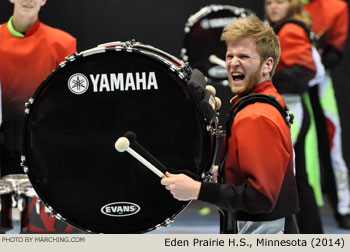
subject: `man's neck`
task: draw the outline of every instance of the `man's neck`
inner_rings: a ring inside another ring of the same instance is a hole
[[[27,17],[21,16],[14,14],[12,20],[12,24],[14,28],[16,31],[21,33],[24,34],[33,26],[36,21],[38,17],[36,16]]]

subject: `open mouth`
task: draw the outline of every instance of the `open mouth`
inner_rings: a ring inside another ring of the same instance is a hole
[[[242,81],[245,77],[245,75],[236,73],[232,74],[232,77],[234,81]]]

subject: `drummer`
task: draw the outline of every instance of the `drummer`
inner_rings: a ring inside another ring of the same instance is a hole
[[[22,124],[24,116],[25,103],[33,94],[39,85],[59,64],[67,56],[76,52],[76,39],[69,34],[61,30],[46,25],[38,20],[38,15],[41,7],[45,5],[46,0],[9,0],[14,6],[13,16],[5,23],[0,26],[0,70],[0,78],[2,98],[2,112],[1,137],[2,141],[1,166],[0,175],[14,174],[23,173],[20,164],[20,155]]]
[[[231,223],[225,223],[226,227],[233,227],[221,231],[227,233],[236,231],[234,227],[237,223],[237,233],[293,233],[298,231],[292,216],[298,211],[298,201],[293,166],[293,148],[290,133],[290,128],[276,108],[268,104],[257,102],[244,107],[236,116],[230,130],[231,135],[228,139],[228,148],[224,168],[224,184],[196,181],[183,174],[172,174],[168,172],[161,182],[177,200],[189,200],[196,199],[216,205],[226,212],[226,221]],[[241,18],[226,26],[220,38],[225,41],[227,46],[226,57],[226,67],[231,89],[237,96],[232,99],[230,103],[235,104],[240,98],[252,93],[273,95],[281,105],[285,106],[283,98],[278,94],[271,81],[273,75],[280,56],[280,47],[278,39],[273,30],[254,15],[247,18]],[[231,220],[237,219],[236,223]]]

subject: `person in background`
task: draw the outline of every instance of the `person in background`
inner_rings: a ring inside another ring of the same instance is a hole
[[[177,200],[188,200],[197,199],[217,206],[225,211],[229,217],[224,225],[228,227],[237,224],[238,233],[264,234],[269,233],[287,233],[291,230],[287,227],[290,219],[298,210],[298,203],[295,178],[293,168],[293,148],[290,133],[290,127],[281,114],[273,105],[262,102],[256,102],[246,106],[240,110],[234,118],[227,137],[226,154],[223,165],[223,174],[219,173],[224,183],[201,182],[193,179],[184,174],[172,174],[168,172],[161,182]],[[284,101],[272,84],[271,79],[279,59],[280,49],[278,38],[271,27],[255,16],[250,16],[246,18],[239,18],[224,28],[221,39],[225,41],[227,46],[226,57],[226,68],[231,90],[236,95],[230,103],[235,104],[251,94],[262,94],[274,96],[279,103],[284,108]]]
[[[22,129],[22,125],[24,117],[25,102],[30,98],[43,80],[69,55],[76,52],[76,39],[69,34],[63,31],[49,26],[39,21],[38,17],[41,7],[45,5],[46,0],[9,0],[14,6],[13,16],[5,23],[0,26],[0,78],[2,98],[2,122],[1,126],[2,140],[1,166],[0,175],[24,173],[20,166],[20,156]]]
[[[312,30],[316,35],[317,41],[316,46],[321,55],[322,61],[327,71],[327,78],[320,87],[315,92],[321,104],[321,111],[318,113],[324,115],[326,119],[326,127],[328,134],[328,138],[324,137],[318,137],[322,141],[323,145],[329,146],[328,151],[323,156],[329,155],[330,150],[330,162],[326,163],[323,168],[325,184],[325,190],[329,197],[332,208],[339,227],[346,229],[350,229],[350,199],[349,170],[343,158],[341,128],[337,102],[333,86],[333,82],[331,76],[331,69],[340,63],[344,54],[346,42],[348,38],[349,15],[348,10],[348,4],[342,0],[302,0],[304,8],[309,12],[312,17]]]
[[[296,177],[300,207],[300,211],[297,215],[297,219],[300,233],[323,233],[323,228],[318,205],[323,204],[318,159],[316,130],[310,100],[308,95],[309,83],[315,77],[317,70],[313,55],[312,46],[309,35],[307,31],[311,26],[311,19],[307,12],[302,8],[302,3],[298,0],[265,0],[265,11],[267,20],[273,27],[280,40],[281,46],[281,57],[274,76],[273,81],[276,88],[284,97],[288,107],[293,111],[295,121],[292,126],[292,136],[295,152],[295,157]]]

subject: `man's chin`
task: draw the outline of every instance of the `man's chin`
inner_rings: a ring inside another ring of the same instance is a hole
[[[236,88],[238,87],[231,87],[232,94],[233,93],[236,95],[240,95],[238,96],[244,95],[245,91],[246,90],[242,87]]]

